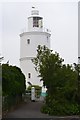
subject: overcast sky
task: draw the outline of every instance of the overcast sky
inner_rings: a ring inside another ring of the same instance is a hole
[[[38,9],[41,16],[43,16],[44,22],[44,27],[50,29],[51,31],[51,48],[53,51],[57,51],[60,55],[65,61],[63,62],[71,64],[73,63],[77,63],[78,53],[78,2],[77,4],[76,0],[73,0],[73,2],[64,2],[65,0],[62,2],[49,2],[49,0],[46,2],[5,2],[1,4],[0,5],[0,25],[2,29],[0,29],[0,44],[2,39],[2,50],[1,47],[1,43],[0,46],[0,52],[3,57],[4,55],[4,62],[10,61],[10,64],[19,66],[20,50],[20,39],[19,35],[21,32],[23,28],[27,28],[27,18],[31,13],[31,7],[34,6]]]

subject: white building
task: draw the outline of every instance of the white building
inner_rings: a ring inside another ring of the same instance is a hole
[[[39,11],[35,9],[34,8],[31,12],[31,14],[28,18],[28,28],[27,32],[24,32],[20,34],[20,66],[22,70],[26,77],[27,82],[25,83],[29,82],[33,85],[41,85],[42,83],[41,81],[40,83],[40,78],[38,77],[38,73],[36,71],[34,67],[34,65],[31,60],[32,58],[36,57],[37,51],[36,52],[38,45],[46,45],[49,49],[50,47],[50,37],[51,35],[49,30],[48,29],[44,29],[43,26],[43,17],[39,16]]]

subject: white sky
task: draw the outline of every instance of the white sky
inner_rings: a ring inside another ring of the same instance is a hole
[[[0,29],[0,52],[3,57],[4,55],[4,62],[10,61],[10,64],[19,66],[20,50],[20,39],[19,34],[20,34],[22,29],[26,27],[27,29],[27,17],[30,15],[31,11],[31,7],[34,6],[37,8],[38,8],[40,15],[44,17],[44,27],[49,28],[51,31],[51,49],[53,49],[53,51],[57,51],[60,55],[65,61],[65,63],[73,64],[71,63],[77,63],[78,53],[78,4],[77,0],[72,0],[68,2],[63,2],[67,0],[63,0],[62,2],[50,2],[50,0],[43,2],[37,1],[39,2],[21,2],[18,0],[17,0],[18,2],[4,2],[0,4]],[[2,46],[2,50],[1,47],[1,45]],[[1,44],[2,41],[2,45]]]

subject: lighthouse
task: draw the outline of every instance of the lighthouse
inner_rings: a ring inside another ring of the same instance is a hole
[[[24,74],[26,78],[26,86],[28,83],[32,85],[37,85],[41,86],[42,83],[41,82],[39,76],[38,78],[38,74],[34,67],[35,67],[34,64],[33,65],[31,58],[32,60],[35,56],[36,58],[37,53],[37,49],[38,45],[44,46],[42,45],[44,45],[49,48],[50,48],[50,37],[51,35],[49,30],[44,28],[43,23],[43,16],[42,18],[39,14],[39,11],[37,9],[33,8],[32,9],[31,14],[28,18],[28,27],[27,31],[21,33],[20,36],[20,67]]]

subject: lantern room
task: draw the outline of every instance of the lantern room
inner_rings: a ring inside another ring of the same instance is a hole
[[[31,11],[31,16],[28,17],[28,31],[42,31],[43,25],[43,18],[39,16],[39,11],[34,9],[34,10]]]

